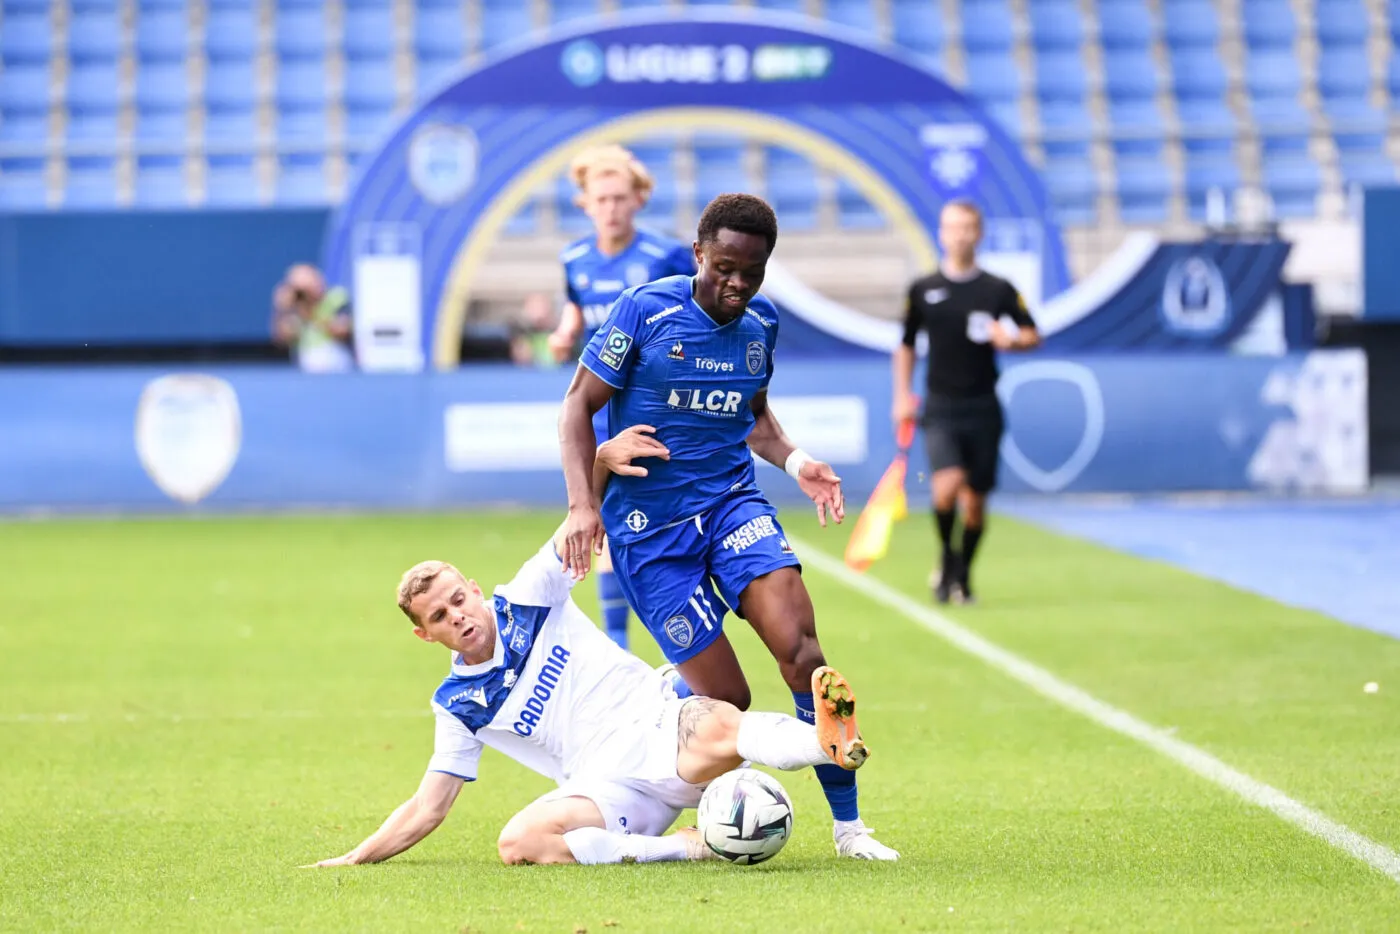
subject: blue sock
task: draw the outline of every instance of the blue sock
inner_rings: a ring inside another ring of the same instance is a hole
[[[628,648],[627,625],[630,611],[615,573],[610,570],[597,572],[599,598],[606,633],[617,645],[624,649]]]
[[[832,763],[815,766],[814,770],[829,804],[834,819],[840,821],[853,821],[859,819],[858,794],[856,783],[856,774]],[[809,692],[792,692],[798,719],[810,724],[815,724],[815,710],[813,694]]]

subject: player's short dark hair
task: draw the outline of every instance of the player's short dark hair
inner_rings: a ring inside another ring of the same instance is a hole
[[[705,208],[698,224],[697,241],[702,244],[714,241],[723,228],[764,238],[771,253],[776,243],[778,232],[777,218],[771,206],[761,198],[747,194],[732,193],[717,196]]]
[[[957,208],[973,215],[977,220],[979,227],[983,226],[984,218],[984,214],[980,206],[973,200],[966,198],[955,198],[947,202],[943,205],[943,209],[952,208]]]

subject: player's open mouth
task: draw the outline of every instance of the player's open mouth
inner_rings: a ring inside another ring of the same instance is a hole
[[[740,295],[731,295],[722,296],[721,302],[728,307],[737,308],[741,308],[745,306],[747,302],[745,298]]]

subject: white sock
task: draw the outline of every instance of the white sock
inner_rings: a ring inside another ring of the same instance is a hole
[[[757,764],[788,771],[832,762],[819,743],[815,727],[788,715],[769,712],[744,712],[741,717],[736,744],[738,755]]]
[[[643,863],[653,862],[682,861],[687,860],[687,848],[685,838],[675,835],[660,837],[612,833],[601,828],[585,827],[566,832],[562,837],[578,863],[584,865],[615,864],[627,861]]]

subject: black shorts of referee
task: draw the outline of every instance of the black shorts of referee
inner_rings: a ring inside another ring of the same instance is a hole
[[[1000,442],[1005,429],[1005,419],[1002,407],[996,393],[963,398],[944,396],[930,396],[926,398],[920,420],[930,471],[935,472],[960,467],[966,475],[966,485],[972,491],[984,496],[996,488],[998,469]]]

